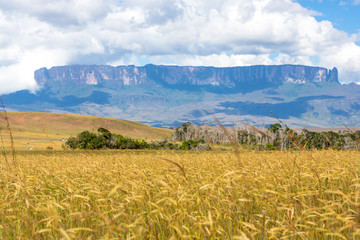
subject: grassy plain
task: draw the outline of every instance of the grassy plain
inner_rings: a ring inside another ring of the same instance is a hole
[[[108,128],[111,132],[133,138],[137,138],[151,140],[163,139],[171,136],[172,130],[168,129],[156,128],[143,124],[135,122],[123,120],[108,118],[97,117],[81,115],[54,113],[36,113],[8,112],[7,115],[11,128],[14,139],[16,150],[43,150],[50,148],[57,150],[62,149],[63,140],[71,136],[75,136],[79,133],[86,130],[96,132],[99,127]],[[1,112],[0,117],[0,128],[4,143],[3,145],[7,148],[10,146],[9,136],[4,119],[5,115]]]
[[[360,239],[360,151],[288,151],[261,152],[241,150],[237,155],[230,151],[190,152],[182,151],[125,151],[18,151],[15,160],[16,166],[6,164],[4,159],[0,159],[0,239],[184,239]]]

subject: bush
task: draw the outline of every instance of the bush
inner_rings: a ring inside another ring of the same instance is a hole
[[[88,131],[84,131],[78,135],[76,143],[76,148],[85,149],[97,149],[102,148],[105,142],[103,136],[104,135],[99,135],[99,136],[94,133],[92,133]]]
[[[113,134],[108,130],[104,128],[98,128],[98,134],[92,133],[88,131],[84,131],[77,135],[77,137],[71,137],[65,142],[64,150],[67,146],[72,149],[108,149],[106,148],[115,149],[145,149],[149,148],[154,149],[167,149],[171,150],[175,149],[192,150],[210,150],[210,147],[206,144],[204,140],[199,140],[195,141],[191,140],[183,142],[181,146],[175,143],[171,143],[166,140],[150,143],[150,144],[145,141],[141,140],[133,139],[125,137],[119,134]]]
[[[205,145],[205,141],[201,139],[202,140],[192,140],[184,141],[181,146],[180,149],[185,150],[199,150],[203,149],[206,150],[210,150],[211,148],[206,143]]]
[[[267,143],[266,146],[268,150],[277,150],[277,149],[273,144],[269,143]]]

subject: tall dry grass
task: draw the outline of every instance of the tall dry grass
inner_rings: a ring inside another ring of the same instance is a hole
[[[16,166],[16,158],[15,149],[14,140],[9,122],[9,121],[6,109],[2,99],[0,95],[0,102],[2,109],[0,112],[4,115],[5,116],[3,116],[6,128],[7,131],[9,136],[10,142],[10,151],[12,156],[11,161],[12,164],[15,168]],[[1,148],[2,148],[1,151],[6,163],[10,168],[10,161],[7,155],[7,151],[4,146],[4,140],[2,134],[1,126],[0,125],[0,130]]]
[[[219,152],[123,151],[101,151],[89,152],[79,151],[57,152],[17,152],[18,171],[9,171],[4,162],[0,166],[0,239],[188,239],[360,239],[360,180],[359,151],[329,151],[268,152],[240,151],[242,166],[238,165],[238,158],[231,152]]]

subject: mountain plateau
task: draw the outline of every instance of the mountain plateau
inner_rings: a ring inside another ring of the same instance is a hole
[[[221,68],[211,67],[179,66],[167,66],[147,65],[142,67],[132,66],[121,66],[115,67],[103,65],[72,65],[40,69],[35,71],[34,77],[40,89],[34,94],[25,90],[2,96],[7,108],[16,111],[37,111],[75,113],[118,118],[142,122],[154,126],[173,127],[187,121],[191,121],[200,124],[215,124],[213,115],[226,125],[234,125],[242,121],[252,125],[263,126],[277,121],[270,112],[274,113],[290,126],[299,127],[307,124],[312,127],[359,126],[360,110],[360,86],[353,84],[343,85],[339,83],[337,68],[329,70],[325,68],[297,65],[265,65]]]

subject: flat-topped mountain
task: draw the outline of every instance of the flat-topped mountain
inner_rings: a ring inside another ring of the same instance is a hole
[[[258,66],[216,68],[218,67],[168,66],[147,65],[142,67],[132,66],[120,66],[116,67],[101,65],[73,65],[39,69],[35,72],[34,76],[40,88],[38,92],[34,94],[27,91],[21,91],[3,96],[6,107],[10,110],[19,111],[41,111],[83,114],[131,120],[161,127],[175,127],[187,121],[199,124],[216,124],[212,116],[216,116],[223,124],[230,125],[237,124],[242,121],[252,125],[263,126],[277,122],[271,111],[291,127],[302,127],[306,124],[311,127],[360,126],[360,86],[355,84],[341,85],[338,79],[338,72],[336,68],[329,70],[325,68],[298,65]]]
[[[51,69],[43,68],[35,71],[35,79],[40,87],[42,87],[56,83],[62,85],[91,85],[119,87],[127,85],[158,84],[168,85],[215,86],[230,88],[243,87],[247,87],[260,88],[288,83],[302,84],[307,83],[332,82],[338,83],[338,73],[336,68],[329,70],[319,67],[314,67],[295,65],[263,66],[231,67],[222,68],[210,67],[176,66],[165,66],[147,65],[143,67],[129,66],[120,66],[116,67],[100,65],[75,65],[71,66],[52,67]]]

